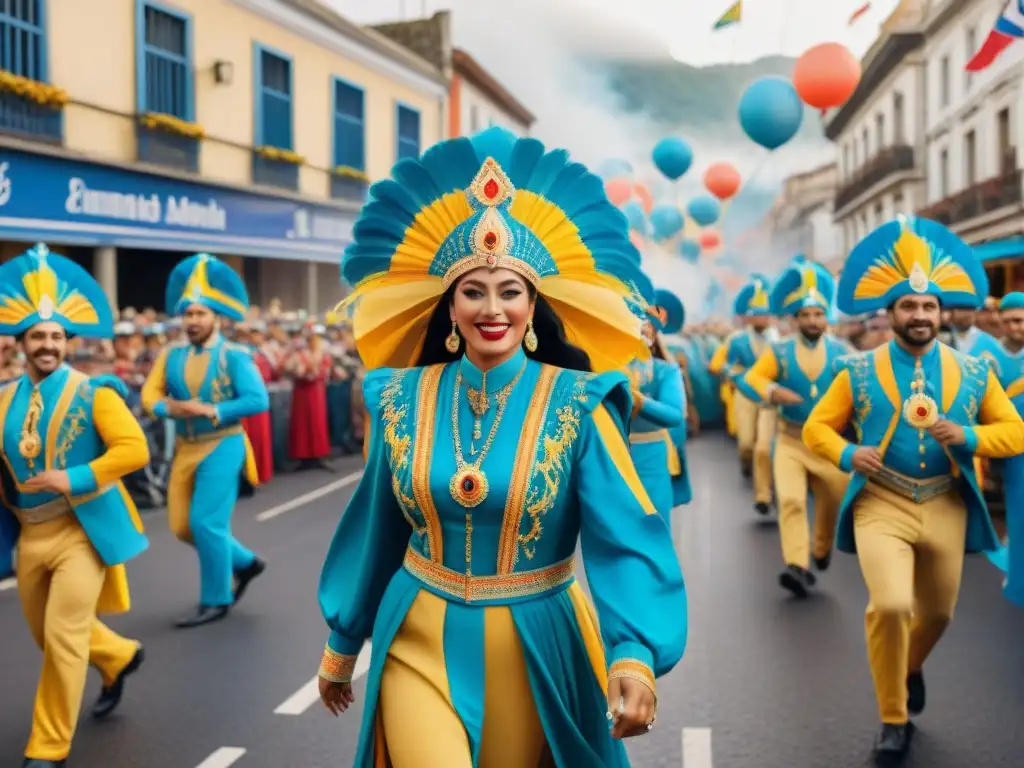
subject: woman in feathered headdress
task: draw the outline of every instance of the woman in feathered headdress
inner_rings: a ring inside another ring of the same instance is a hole
[[[653,728],[655,678],[675,666],[685,646],[685,591],[669,530],[654,508],[630,460],[625,434],[632,408],[629,381],[618,369],[648,352],[623,299],[640,260],[628,240],[625,220],[606,199],[601,181],[561,151],[546,152],[540,142],[493,129],[475,137],[450,140],[395,166],[392,179],[374,184],[343,260],[342,276],[355,287],[349,301],[358,350],[369,369],[363,388],[370,417],[366,471],[336,531],[321,577],[318,599],[331,632],[320,667],[322,699],[336,713],[353,702],[351,684],[357,653],[373,634],[357,767],[538,765],[546,758],[558,766],[627,766],[621,739]],[[576,538],[581,537],[601,630],[575,577]]]

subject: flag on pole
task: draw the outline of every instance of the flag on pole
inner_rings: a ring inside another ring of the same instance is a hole
[[[966,70],[970,72],[979,72],[990,66],[1007,47],[1015,40],[1024,37],[1024,0],[1009,0],[994,27],[990,32],[984,43],[967,65]]]
[[[714,23],[713,30],[718,30],[740,22],[742,17],[742,0],[738,0]]]
[[[871,7],[871,2],[866,2],[852,13],[848,21],[848,25],[852,25],[866,13],[868,12]]]

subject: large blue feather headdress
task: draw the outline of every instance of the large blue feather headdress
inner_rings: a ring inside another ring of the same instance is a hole
[[[770,304],[772,314],[777,316],[796,315],[805,307],[819,307],[831,315],[835,291],[835,282],[833,276],[821,264],[804,262],[790,266],[779,278],[771,291]]]
[[[899,298],[912,294],[928,294],[938,297],[945,306],[980,307],[987,295],[988,283],[983,267],[970,246],[943,225],[927,219],[899,216],[894,220],[884,224],[861,240],[850,254],[843,268],[837,291],[837,304],[842,311],[852,315],[887,309]]]
[[[736,316],[767,316],[771,313],[769,296],[770,282],[764,275],[755,274],[748,283],[741,288],[734,301],[733,311]]]
[[[243,280],[234,269],[210,254],[200,253],[186,259],[178,264],[169,277],[166,292],[167,314],[174,316],[182,315],[191,304],[200,304],[218,314],[237,322],[244,322],[249,306],[248,294]]]
[[[619,369],[646,349],[637,323],[623,299],[630,295],[628,284],[639,269],[639,254],[629,240],[626,219],[607,199],[602,181],[562,150],[548,152],[536,139],[518,139],[505,129],[493,128],[471,138],[452,139],[431,147],[420,159],[403,159],[394,166],[391,179],[376,182],[354,228],[353,240],[342,260],[342,278],[355,288],[342,305],[350,310],[358,349],[367,368],[412,366],[418,358],[429,322],[442,296],[460,277],[476,269],[510,269],[532,284],[560,317],[570,342],[588,351],[595,370]]]
[[[0,266],[0,335],[17,336],[40,322],[58,322],[69,334],[95,338],[109,338],[113,336],[113,315],[107,299],[100,285],[79,265],[57,254],[51,253],[45,244],[39,243],[24,253]]]
[[[656,289],[653,304],[662,324],[662,332],[669,334],[675,334],[681,331],[685,323],[685,308],[681,299],[675,294],[665,289]]]

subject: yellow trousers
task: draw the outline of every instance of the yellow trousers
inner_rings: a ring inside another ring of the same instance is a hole
[[[105,685],[111,685],[133,658],[138,648],[137,644],[118,635],[96,619],[96,607],[107,570],[73,513],[44,523],[22,526],[18,543],[17,586],[24,614],[34,639],[43,652],[43,664],[34,706],[32,730],[25,752],[25,757],[56,761],[67,758],[80,710],[89,665],[95,666],[100,672]]]
[[[772,444],[776,429],[777,413],[774,409],[762,408],[736,390],[734,396],[738,451],[742,463],[751,462],[755,503],[771,504],[773,495],[772,480]]]
[[[837,514],[849,481],[849,476],[829,461],[813,453],[800,439],[783,429],[776,439],[774,458],[774,477],[776,497],[779,509],[779,526],[783,559],[786,564],[808,569],[812,552],[815,558],[823,558],[832,551]],[[812,545],[807,510],[808,490],[814,495],[814,528]]]
[[[467,734],[450,698],[443,647],[445,610],[442,598],[422,590],[414,602],[388,652],[381,680],[378,724],[382,724],[389,761],[390,768],[472,768],[473,763]],[[508,607],[485,608],[485,711],[479,768],[540,768],[553,765],[531,691],[521,645]]]
[[[855,538],[859,561],[870,599],[866,614],[867,647],[882,723],[902,724],[908,721],[906,680],[909,672],[920,670],[952,618],[960,586],[964,556],[967,514],[963,499],[955,490],[919,504],[873,483],[868,483],[856,502],[854,513]]]

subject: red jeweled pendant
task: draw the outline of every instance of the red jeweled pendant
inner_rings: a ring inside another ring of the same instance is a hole
[[[928,414],[928,409],[922,405],[917,408],[917,415],[922,418],[926,417]]]
[[[474,508],[484,501],[488,493],[488,481],[483,472],[474,467],[463,467],[452,476],[450,483],[450,492],[454,500],[461,506],[467,508]]]

